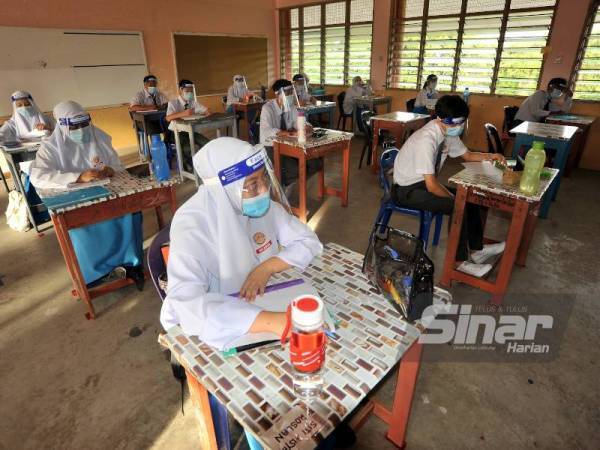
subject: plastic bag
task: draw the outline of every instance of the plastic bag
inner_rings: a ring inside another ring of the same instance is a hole
[[[26,200],[22,193],[14,190],[9,193],[9,203],[6,211],[7,223],[9,227],[16,231],[23,232],[27,231],[32,227],[28,217]]]

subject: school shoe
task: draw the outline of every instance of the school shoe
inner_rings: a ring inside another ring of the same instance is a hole
[[[477,264],[482,264],[487,260],[492,257],[500,254],[504,252],[505,248],[505,242],[500,242],[495,244],[488,244],[483,246],[483,249],[475,251],[471,253],[471,261]]]
[[[463,261],[456,269],[460,271],[465,273],[479,278],[483,277],[490,272],[492,268],[492,264],[482,264],[474,263],[467,261]]]
[[[126,272],[126,277],[134,282],[138,291],[143,291],[145,278],[143,267],[139,266],[125,266]]]

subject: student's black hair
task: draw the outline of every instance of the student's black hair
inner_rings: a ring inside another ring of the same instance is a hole
[[[274,82],[272,86],[272,91],[277,92],[282,88],[292,85],[291,81],[290,81],[286,79],[279,79]]]
[[[152,80],[157,80],[157,79],[154,75],[150,74],[143,78],[143,82],[145,83]]]
[[[442,119],[448,118],[453,119],[461,117],[467,118],[469,115],[469,108],[466,102],[458,95],[445,95],[438,99],[435,105],[435,112],[438,117]]]
[[[299,79],[303,79],[304,77],[304,75],[300,73],[298,73],[294,75],[292,79],[293,81],[297,81]]]
[[[429,74],[431,75],[428,75],[424,84],[423,85],[423,89],[425,89],[426,88],[428,83],[432,80],[435,79],[437,80],[437,75],[433,74]]]
[[[185,79],[183,79],[179,81],[179,87],[180,89],[184,87],[189,84],[193,85],[193,82],[189,80]]]
[[[563,78],[559,77],[556,77],[551,79],[548,84],[548,87],[552,86],[556,86],[562,88],[566,88],[567,86],[567,80]]]

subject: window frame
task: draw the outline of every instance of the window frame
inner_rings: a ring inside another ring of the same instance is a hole
[[[291,37],[293,32],[297,31],[299,42],[298,67],[300,73],[304,73],[304,29],[313,30],[320,29],[320,77],[321,85],[340,86],[345,86],[349,84],[350,36],[352,26],[371,25],[371,42],[369,72],[369,80],[372,74],[373,40],[374,14],[376,0],[373,0],[373,9],[372,14],[373,18],[369,21],[363,21],[351,22],[351,0],[326,0],[316,2],[279,9],[280,33],[280,73],[281,77],[293,76],[293,72],[291,52]],[[343,65],[342,84],[326,83],[326,41],[327,29],[344,27],[344,60]],[[341,3],[345,3],[344,23],[326,24],[326,5],[332,3]],[[304,9],[321,5],[321,17],[319,25],[304,27]],[[291,27],[291,13],[293,9],[298,9],[298,22],[297,27]]]
[[[584,58],[585,53],[594,23],[595,18],[597,13],[600,13],[600,0],[595,0],[590,3],[585,22],[580,38],[578,51],[572,68],[569,80],[569,87],[575,95],[576,80],[578,73]],[[588,99],[573,99],[578,102],[587,102],[596,103],[600,102],[600,98],[596,100]]]
[[[457,43],[454,61],[454,67],[450,92],[456,92],[458,76],[460,65],[460,53],[462,48],[465,24],[467,18],[501,15],[500,31],[489,92],[485,93],[478,92],[473,94],[502,97],[524,97],[528,95],[510,94],[497,94],[496,89],[509,18],[511,13],[520,13],[539,12],[552,10],[552,15],[545,47],[549,45],[552,37],[557,8],[560,0],[556,0],[553,7],[543,6],[541,7],[510,9],[511,0],[504,0],[504,9],[467,13],[468,0],[462,0],[460,12],[450,14],[429,16],[429,0],[424,0],[423,15],[415,17],[406,18],[402,17],[402,7],[406,0],[393,0],[391,6],[388,48],[388,60],[385,83],[386,89],[407,91],[420,90],[419,80],[422,80],[423,60],[425,46],[427,25],[429,20],[454,18],[459,15]],[[419,52],[419,60],[417,82],[414,88],[398,87],[391,87],[391,78],[395,63],[394,52],[397,52],[396,45],[400,45],[402,33],[396,30],[402,26],[403,21],[412,21],[421,22],[421,42]],[[547,58],[545,53],[543,55],[535,90],[539,89]]]

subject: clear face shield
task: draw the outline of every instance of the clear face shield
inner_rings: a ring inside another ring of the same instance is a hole
[[[59,125],[66,128],[68,138],[76,143],[81,144],[89,143],[93,136],[91,125],[91,118],[89,114],[80,114],[76,116],[68,118],[59,118]]]
[[[188,102],[193,102],[196,98],[195,84],[186,84],[181,88],[182,90],[182,98]]]
[[[282,87],[277,94],[281,101],[281,106],[283,111],[287,113],[291,111],[294,107],[299,109],[300,105],[297,93],[294,85]]]
[[[218,174],[219,179],[233,205],[237,206],[243,215],[253,218],[263,217],[268,211],[272,202],[278,203],[292,215],[291,208],[283,189],[276,176],[270,160],[263,146],[258,145],[254,154],[230,167],[221,170]]]

